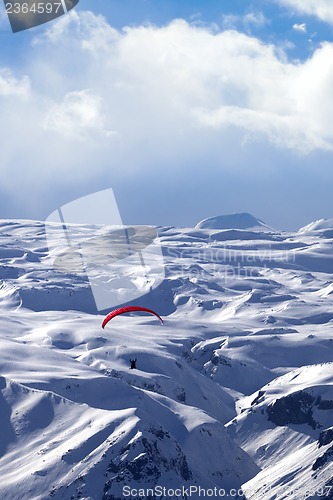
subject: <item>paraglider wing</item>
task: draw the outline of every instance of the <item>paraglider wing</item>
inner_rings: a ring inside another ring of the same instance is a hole
[[[154,315],[159,318],[159,319],[162,325],[163,324],[163,320],[162,319],[157,313],[150,309],[144,307],[136,306],[126,306],[119,308],[112,311],[107,315],[103,321],[102,326],[103,329],[110,320],[116,316],[129,312],[141,311],[146,312],[147,312]]]

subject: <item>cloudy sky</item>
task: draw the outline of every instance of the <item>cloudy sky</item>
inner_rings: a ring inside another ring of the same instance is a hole
[[[333,179],[333,11],[330,0],[133,0],[80,0],[78,6],[68,14],[41,27],[13,34],[4,11],[0,11],[0,119],[1,137],[0,160],[0,218],[31,218],[43,220],[57,208],[78,198],[106,188],[113,188],[124,223],[189,226],[206,217],[236,212],[250,212],[277,229],[296,229],[316,219],[333,217],[332,191]]]

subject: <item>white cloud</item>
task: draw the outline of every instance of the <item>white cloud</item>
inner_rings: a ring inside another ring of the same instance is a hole
[[[46,129],[53,130],[68,137],[79,138],[83,138],[88,134],[95,131],[105,135],[109,135],[109,131],[104,129],[104,119],[102,111],[102,99],[98,96],[86,90],[70,92],[65,95],[61,103],[53,105],[47,113],[44,124]]]
[[[15,78],[12,73],[8,68],[0,68],[0,96],[14,96],[24,98],[28,98],[30,94],[30,82],[28,77],[24,76],[20,79]]]
[[[224,29],[236,29],[241,26],[248,30],[252,27],[261,27],[268,23],[267,19],[262,12],[249,12],[244,15],[227,14],[222,16],[222,22]]]
[[[264,26],[268,21],[262,12],[250,12],[246,14],[245,15],[243,19],[245,24],[249,25],[260,26]]]
[[[300,32],[306,33],[307,29],[306,23],[304,23],[298,24],[296,22],[293,26],[293,29],[297,31],[302,31]]]
[[[88,13],[73,12],[52,25],[51,30],[26,50],[31,51],[27,73],[30,80],[30,98],[23,104],[18,100],[3,99],[0,123],[3,144],[0,154],[1,166],[8,174],[1,183],[16,193],[20,182],[23,187],[41,182],[62,185],[82,179],[87,185],[99,175],[101,179],[132,175],[141,178],[147,174],[158,176],[167,169],[168,173],[189,170],[201,162],[210,162],[216,169],[229,168],[225,158],[236,154],[245,158],[248,143],[258,144],[258,159],[261,155],[262,144],[303,154],[318,150],[333,151],[333,44],[325,43],[304,62],[292,63],[279,56],[274,46],[266,45],[256,38],[231,30],[218,33],[205,27],[197,27],[180,20],[163,27],[143,26],[116,31],[101,17]],[[24,95],[29,87],[27,81],[7,73],[0,82],[0,89],[17,88]]]
[[[274,0],[281,5],[289,7],[294,9],[298,12],[304,14],[315,16],[321,20],[328,23],[333,24],[333,15],[332,0]]]

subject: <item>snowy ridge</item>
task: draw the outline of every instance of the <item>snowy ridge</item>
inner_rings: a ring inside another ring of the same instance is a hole
[[[258,231],[262,231],[277,232],[271,228],[259,219],[248,213],[236,213],[234,214],[226,215],[222,215],[205,219],[197,224],[195,227],[199,229],[233,229]]]
[[[245,398],[239,403],[242,413],[227,426],[236,437],[236,441],[255,458],[257,464],[264,469],[253,479],[243,486],[248,498],[267,498],[269,484],[269,494],[288,499],[293,491],[296,499],[311,493],[313,498],[327,497],[331,490],[330,485],[333,469],[331,458],[333,451],[332,415],[333,403],[333,386],[332,363],[302,367],[274,380],[249,397]],[[283,479],[287,477],[289,478],[285,487]],[[251,439],[249,439],[249,429],[251,429]]]
[[[20,500],[65,499],[107,500],[124,499],[123,486],[138,488],[161,486],[171,487],[196,485],[207,488],[243,488],[247,499],[287,498],[287,489],[296,492],[292,498],[301,499],[308,489],[320,498],[330,491],[333,451],[332,413],[333,405],[332,379],[333,271],[332,242],[328,235],[315,237],[313,232],[278,233],[256,228],[160,228],[159,233],[165,264],[165,279],[157,288],[133,302],[155,309],[165,319],[163,328],[154,317],[141,315],[123,316],[111,321],[105,330],[100,329],[103,315],[97,313],[87,278],[75,269],[66,273],[54,269],[49,258],[43,223],[31,221],[0,221],[0,350],[0,406],[3,422],[0,431],[0,497]],[[82,238],[90,238],[93,228],[81,225],[77,229]],[[137,370],[129,370],[129,361],[137,357]]]
[[[313,231],[319,231],[326,230],[330,229],[333,230],[333,218],[329,218],[331,219],[321,219],[313,222],[299,229],[299,233],[309,233]]]

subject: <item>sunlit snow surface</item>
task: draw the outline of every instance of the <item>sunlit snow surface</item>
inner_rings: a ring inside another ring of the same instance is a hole
[[[54,268],[49,256],[43,223],[31,221],[0,221],[0,415],[0,499],[72,499],[115,500],[124,498],[124,485],[133,488],[197,486],[204,488],[243,488],[248,499],[301,498],[310,491],[313,498],[333,498],[333,306],[333,221],[320,221],[292,234],[278,233],[259,220],[248,227],[240,220],[215,218],[191,229],[158,228],[165,264],[165,280],[154,290],[134,302],[153,309],[164,317],[164,327],[153,317],[139,314],[114,318],[103,331],[101,324],[104,315],[97,312],[88,281],[83,273],[70,272],[66,274]],[[93,227],[81,227],[82,234],[93,237]],[[130,370],[129,359],[137,358],[137,370]],[[160,280],[150,269],[150,280]]]

